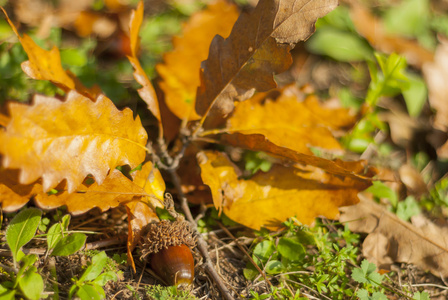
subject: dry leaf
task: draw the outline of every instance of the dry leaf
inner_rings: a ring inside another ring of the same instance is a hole
[[[10,102],[9,109],[11,119],[5,130],[0,130],[0,152],[3,156],[3,165],[7,168],[17,168],[21,169],[19,180],[21,184],[29,184],[42,177],[44,191],[48,191],[66,178],[69,193],[73,192],[83,181],[86,176],[91,174],[99,184],[103,182],[109,170],[121,165],[129,164],[131,167],[135,167],[144,160],[146,153],[146,146],[147,135],[138,117],[134,120],[132,111],[128,108],[120,112],[107,97],[101,96],[94,102],[72,90],[64,103],[54,98],[36,95],[32,106]]]
[[[199,70],[202,61],[207,59],[208,51],[210,43],[216,34],[226,37],[229,35],[233,25],[238,17],[238,12],[236,6],[223,0],[219,0],[214,3],[209,5],[206,9],[195,14],[190,17],[188,22],[183,26],[182,37],[173,37],[173,51],[164,54],[163,59],[165,63],[156,65],[156,70],[161,77],[160,86],[164,92],[166,104],[173,113],[179,118],[183,120],[195,120],[200,118],[196,113],[194,109],[197,88],[200,84]]]
[[[25,205],[29,201],[31,197],[42,191],[42,187],[40,183],[35,183],[27,185],[20,184],[18,180],[19,174],[19,170],[7,170],[0,167],[0,203],[3,211],[8,212],[16,211]]]
[[[5,10],[1,8],[3,11],[9,24],[17,36],[29,58],[29,60],[22,63],[22,70],[29,76],[34,79],[41,80],[48,80],[67,92],[70,90],[75,90],[94,101],[99,94],[99,87],[87,88],[71,73],[67,73],[62,67],[59,49],[55,46],[49,51],[40,48],[28,35],[24,34],[22,38],[9,18]]]
[[[421,68],[423,64],[433,61],[433,53],[419,45],[417,42],[407,39],[395,36],[391,36],[387,34],[380,20],[376,18],[365,8],[355,2],[351,2],[351,18],[359,34],[366,38],[373,47],[381,52],[390,53],[396,52],[405,57],[408,63],[417,67]]]
[[[438,227],[427,220],[418,227],[402,220],[392,213],[383,207],[370,200],[361,194],[359,204],[350,207],[344,208],[340,218],[341,223],[346,221],[351,231],[369,233],[363,245],[363,253],[371,261],[376,263],[383,268],[387,268],[393,262],[400,262],[414,264],[424,270],[428,270],[437,276],[445,277],[448,276],[448,266],[446,262],[448,259],[448,229]]]
[[[293,61],[289,52],[297,42],[307,39],[313,32],[315,21],[337,7],[337,0],[260,0],[256,8],[249,14],[242,14],[235,24],[229,37],[225,39],[219,35],[214,38],[211,44],[208,59],[201,64],[201,85],[197,90],[196,111],[199,115],[206,116],[211,107],[221,115],[226,115],[232,111],[234,100],[244,100],[250,97],[255,90],[266,91],[276,87],[273,75],[286,71]]]
[[[244,102],[235,104],[237,105],[231,117],[227,121],[226,128],[218,130],[221,132],[232,133],[237,132],[246,135],[257,134],[261,134],[274,144],[299,152],[306,154],[312,154],[310,146],[331,150],[338,150],[343,151],[338,141],[334,138],[331,130],[338,130],[344,127],[348,127],[353,126],[356,120],[354,116],[350,114],[348,109],[328,109],[321,107],[316,97],[312,96],[308,97],[303,101],[299,101],[296,95],[279,91],[281,94],[277,99],[272,100],[267,96],[270,94],[260,94]]]
[[[130,25],[131,56],[127,56],[134,69],[134,77],[137,82],[143,86],[138,91],[140,96],[145,102],[148,108],[151,112],[157,119],[159,123],[159,130],[162,131],[161,118],[158,100],[155,91],[151,82],[144,71],[139,61],[137,56],[139,41],[139,32],[142,22],[143,18],[144,6],[142,1],[140,1],[135,11],[132,11]]]
[[[366,187],[362,182],[353,179],[334,176],[315,168],[301,169],[276,165],[268,172],[259,172],[247,180],[238,179],[237,171],[231,162],[223,153],[207,151],[198,153],[198,158],[202,171],[202,180],[210,187],[215,205],[218,209],[222,208],[225,214],[233,220],[253,229],[259,230],[262,226],[272,229],[278,228],[282,222],[294,216],[304,224],[311,224],[317,216],[324,216],[331,219],[337,218],[339,214],[338,207],[355,204],[359,201],[356,195]]]
[[[101,184],[95,182],[92,184],[87,184],[86,181],[79,186],[74,193],[69,193],[65,187],[65,184],[61,184],[58,188],[63,191],[53,195],[48,195],[45,193],[40,193],[36,195],[35,200],[36,204],[41,208],[47,210],[56,208],[65,205],[70,213],[74,215],[82,214],[94,208],[99,208],[102,212],[120,205],[131,201],[135,196],[140,198],[146,194],[143,189],[131,181],[118,170],[114,168]]]

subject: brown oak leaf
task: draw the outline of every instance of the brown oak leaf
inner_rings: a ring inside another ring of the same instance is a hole
[[[307,39],[314,31],[317,18],[322,17],[332,10],[337,6],[338,0],[260,0],[252,13],[240,15],[227,39],[217,35],[211,43],[208,59],[201,64],[201,86],[197,89],[196,112],[202,116],[207,116],[211,108],[221,116],[229,114],[233,109],[233,100],[244,100],[252,96],[254,91],[266,91],[276,87],[273,75],[286,71],[292,62],[290,51],[296,43]]]

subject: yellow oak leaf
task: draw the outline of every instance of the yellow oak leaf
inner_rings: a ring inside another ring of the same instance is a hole
[[[8,170],[0,167],[0,202],[3,212],[12,212],[17,210],[24,206],[30,199],[33,196],[42,191],[42,185],[38,182],[26,185],[20,184],[18,180],[19,174],[19,170]]]
[[[200,84],[199,70],[201,65],[201,61],[207,59],[208,52],[210,43],[216,34],[226,37],[230,34],[232,27],[238,16],[238,11],[235,5],[231,4],[226,1],[220,0],[209,5],[206,9],[191,16],[189,20],[183,27],[182,36],[173,38],[173,44],[174,48],[171,52],[165,53],[163,57],[164,63],[156,65],[156,70],[162,79],[160,82],[160,88],[164,91],[166,104],[173,113],[179,118],[183,120],[197,120],[199,118],[194,109],[197,88]]]
[[[222,132],[233,133],[237,132],[245,135],[256,134],[262,134],[270,141],[275,144],[305,154],[312,154],[310,146],[333,150],[343,150],[337,140],[333,137],[332,130],[337,130],[354,125],[356,118],[346,109],[339,108],[335,109],[329,109],[321,106],[315,96],[311,96],[307,97],[303,100],[299,99],[296,93],[292,93],[292,91],[298,92],[294,85],[285,90],[278,90],[278,93],[261,93],[244,102],[237,103],[232,115],[228,120],[225,129],[207,131],[202,134],[202,136],[218,132]],[[281,94],[276,98],[272,98],[272,94],[278,95],[279,92]]]
[[[290,217],[296,217],[298,221],[304,224],[311,224],[320,215],[335,220],[339,215],[339,207],[355,204],[359,202],[357,194],[370,185],[366,182],[355,178],[342,177],[329,174],[320,169],[314,168],[301,169],[276,165],[268,172],[259,172],[247,180],[239,179],[235,167],[225,155],[219,152],[206,151],[198,153],[198,158],[203,173],[202,178],[205,184],[210,186],[214,202],[218,209],[222,207],[224,213],[231,219],[248,227],[258,230],[262,227],[270,229],[276,229]]]
[[[130,26],[130,36],[131,56],[127,56],[134,69],[134,77],[137,82],[143,86],[138,91],[140,96],[145,102],[148,108],[151,112],[157,119],[159,123],[159,130],[162,130],[160,110],[159,105],[155,91],[151,82],[147,76],[140,63],[137,56],[139,41],[139,32],[142,22],[143,18],[144,6],[142,1],[140,1],[135,11],[134,9],[131,15]]]
[[[50,50],[45,50],[38,46],[29,36],[25,34],[21,36],[3,8],[1,8],[3,11],[9,24],[14,31],[28,56],[29,60],[22,63],[22,70],[29,76],[34,79],[41,80],[49,80],[66,92],[70,90],[77,90],[78,92],[91,99],[95,99],[101,92],[97,86],[90,88],[85,87],[73,74],[66,71],[62,67],[59,49],[55,46]]]
[[[64,103],[55,98],[36,95],[32,106],[16,103],[9,103],[10,121],[4,130],[0,130],[0,152],[3,156],[3,167],[21,169],[19,180],[20,184],[29,184],[42,177],[43,190],[47,191],[66,178],[69,193],[75,191],[87,175],[91,174],[99,185],[103,182],[108,172],[117,166],[127,164],[134,168],[145,159],[147,135],[138,116],[134,121],[132,110],[127,108],[122,111],[118,110],[108,98],[100,95],[95,103],[74,91],[70,91]]]

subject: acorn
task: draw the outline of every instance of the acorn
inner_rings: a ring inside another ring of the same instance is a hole
[[[141,259],[148,259],[152,270],[164,281],[169,285],[180,286],[187,286],[193,283],[194,275],[194,260],[191,250],[195,245],[195,239],[193,238],[191,229],[188,222],[181,220],[177,220],[173,222],[167,220],[163,220],[157,223],[150,223],[147,228],[147,233],[144,237],[141,246]]]

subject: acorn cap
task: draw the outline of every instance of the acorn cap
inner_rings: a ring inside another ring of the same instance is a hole
[[[150,254],[159,252],[160,250],[168,248],[170,246],[179,246],[183,244],[189,247],[190,249],[194,247],[196,243],[192,234],[192,230],[188,222],[183,220],[177,220],[173,222],[166,220],[161,221],[156,223],[152,223],[147,226],[147,234],[143,238],[141,246],[141,259],[143,259]]]

